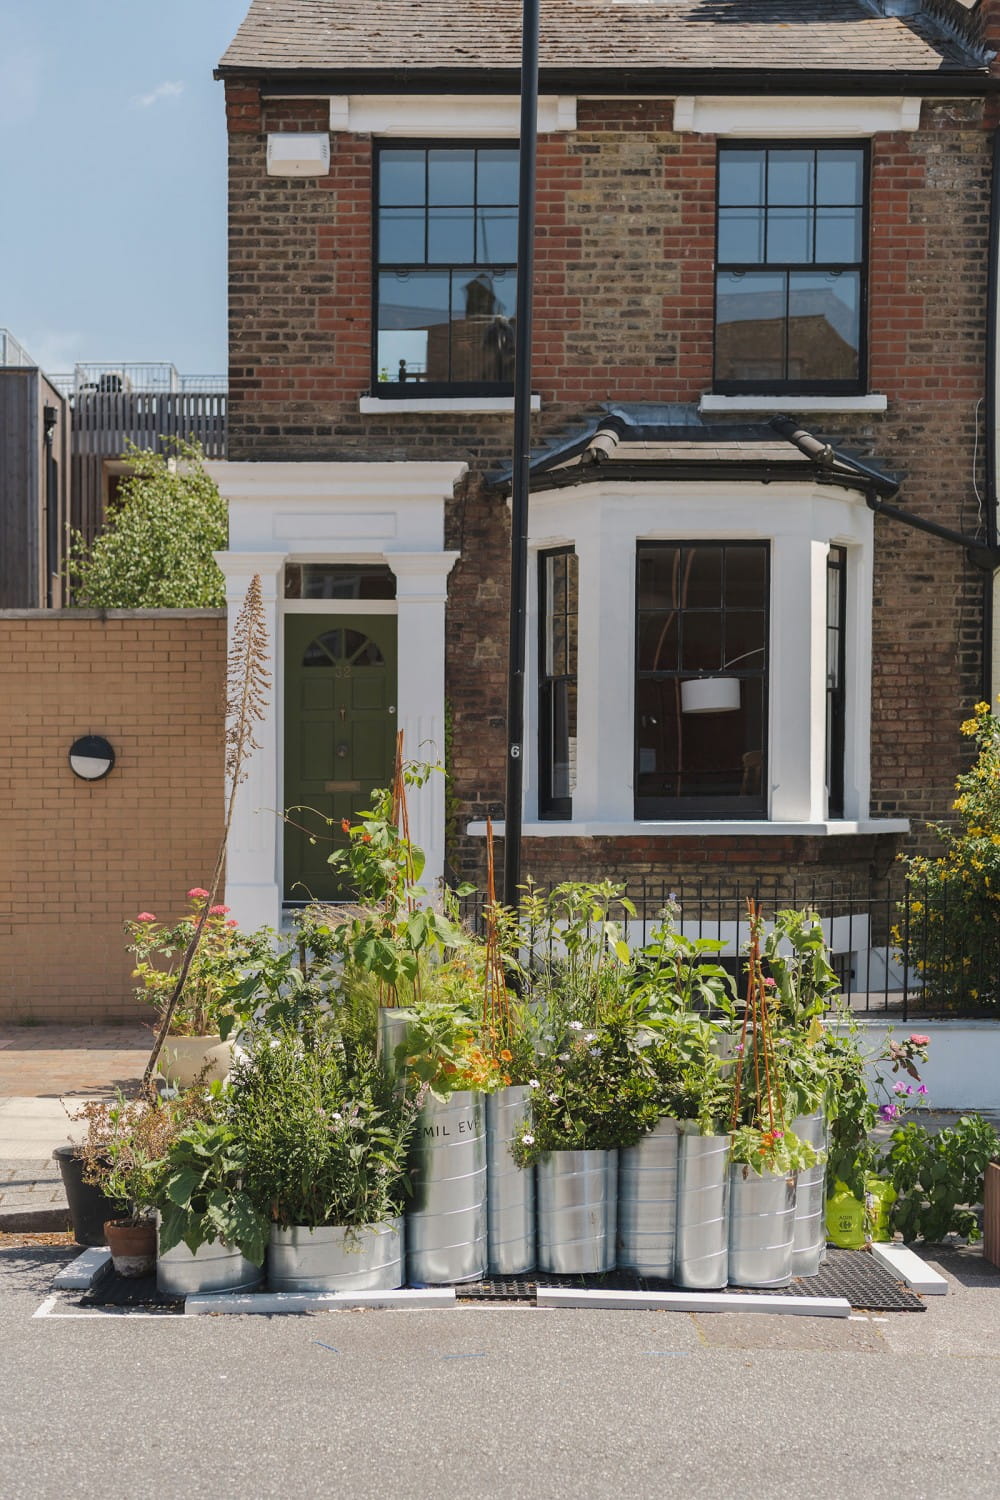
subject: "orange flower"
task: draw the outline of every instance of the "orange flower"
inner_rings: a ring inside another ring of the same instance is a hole
[[[502,1049],[499,1054],[501,1061],[508,1062],[512,1061],[512,1053],[506,1049]]]
[[[350,821],[346,817],[341,820],[341,828],[344,833],[350,833],[351,827]]]

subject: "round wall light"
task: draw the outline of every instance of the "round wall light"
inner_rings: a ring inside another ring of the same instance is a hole
[[[69,761],[72,770],[80,778],[89,781],[100,780],[107,776],[115,764],[115,752],[107,739],[99,736],[88,735],[78,739],[70,746]]]

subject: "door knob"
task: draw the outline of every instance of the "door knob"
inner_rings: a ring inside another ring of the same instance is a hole
[[[349,745],[345,742],[340,742],[336,748],[336,756],[339,758],[347,758],[349,754]]]

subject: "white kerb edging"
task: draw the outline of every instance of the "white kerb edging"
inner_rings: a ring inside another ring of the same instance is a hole
[[[73,1290],[89,1290],[111,1270],[112,1260],[110,1249],[103,1247],[92,1247],[85,1250],[71,1262],[56,1273],[51,1284],[54,1291]]]
[[[535,1301],[538,1307],[627,1310],[654,1310],[686,1312],[751,1312],[846,1318],[851,1314],[851,1304],[846,1299],[834,1297],[799,1297],[792,1295],[727,1294],[723,1293],[617,1291],[538,1287]]]
[[[228,1314],[300,1314],[341,1309],[362,1308],[415,1309],[451,1307],[455,1305],[456,1295],[453,1287],[346,1293],[325,1292],[251,1293],[215,1293],[188,1297],[185,1301],[184,1316]]]
[[[915,1292],[922,1295],[947,1295],[948,1284],[945,1278],[933,1269],[916,1253],[903,1245],[876,1242],[872,1244],[872,1252],[876,1261],[892,1274],[902,1280]]]

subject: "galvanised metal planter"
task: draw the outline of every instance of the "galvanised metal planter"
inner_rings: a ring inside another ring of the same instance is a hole
[[[275,1225],[271,1228],[268,1261],[268,1284],[272,1291],[322,1291],[331,1292],[396,1290],[404,1283],[403,1220],[399,1217],[379,1223],[354,1227],[326,1225],[314,1228],[294,1226],[284,1229]]]
[[[674,1274],[679,1126],[675,1119],[660,1119],[654,1130],[635,1145],[619,1152],[617,1263],[622,1268],[634,1269],[644,1275],[672,1279]]]
[[[518,1168],[511,1155],[510,1148],[517,1128],[528,1116],[531,1091],[527,1086],[512,1085],[486,1097],[487,1154],[488,1268],[491,1275],[516,1277],[535,1266],[535,1172],[533,1167]]]
[[[408,1282],[419,1285],[434,1285],[475,1280],[485,1275],[487,1266],[487,1160],[484,1098],[480,1092],[457,1091],[442,1102],[429,1093],[417,1119],[410,1156],[413,1190],[412,1204],[406,1216]]]
[[[413,1012],[407,1008],[380,1006],[378,1013],[378,1037],[377,1046],[378,1054],[389,1073],[395,1073],[395,1054],[397,1047],[405,1041],[409,1024],[414,1018]]]
[[[796,1176],[772,1172],[759,1174],[744,1163],[733,1163],[730,1172],[729,1229],[729,1283],[738,1286],[765,1288],[785,1286],[791,1282],[796,1200]]]
[[[699,1135],[693,1122],[680,1122],[674,1280],[678,1286],[693,1290],[713,1290],[725,1287],[728,1281],[728,1208],[730,1139],[728,1135]]]
[[[824,1159],[816,1165],[798,1173],[793,1247],[792,1270],[794,1276],[815,1276],[826,1258],[826,1169],[825,1154],[828,1143],[827,1121],[823,1111],[797,1116],[791,1123],[790,1129],[798,1137],[824,1154]]]
[[[158,1253],[156,1265],[157,1290],[170,1295],[185,1296],[224,1291],[250,1291],[255,1289],[263,1280],[263,1270],[244,1257],[239,1250],[219,1242],[204,1244],[194,1253],[183,1242],[166,1252]]]
[[[561,1150],[551,1152],[539,1162],[537,1169],[538,1213],[538,1270],[560,1275],[600,1274],[615,1266],[616,1242],[618,1151]]]

